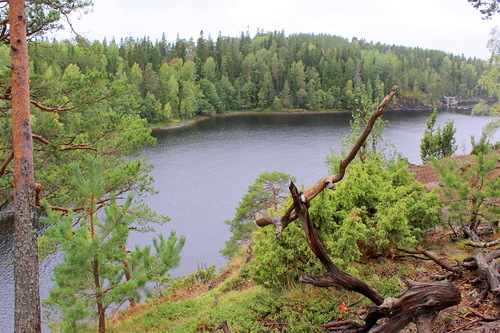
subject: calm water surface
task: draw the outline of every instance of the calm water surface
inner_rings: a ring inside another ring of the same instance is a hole
[[[180,267],[171,273],[176,276],[193,272],[198,268],[214,264],[220,269],[226,262],[219,252],[231,235],[224,221],[232,219],[242,197],[258,175],[266,171],[281,171],[296,177],[298,183],[309,187],[328,172],[323,160],[332,151],[340,152],[342,139],[349,133],[350,113],[327,113],[323,114],[259,114],[233,115],[205,120],[192,126],[165,131],[157,131],[153,133],[158,140],[157,145],[143,152],[155,166],[152,172],[159,194],[146,198],[146,202],[157,212],[171,217],[171,221],[162,226],[156,227],[156,233],[168,234],[172,228],[187,238],[183,253]],[[419,147],[430,111],[404,112],[387,112],[383,118],[391,122],[384,132],[384,140],[393,144],[395,149],[407,157],[411,163],[420,163]],[[11,264],[12,231],[10,227],[0,224],[0,326],[2,332],[11,332],[13,328],[13,270]],[[465,112],[440,111],[437,118],[437,125],[443,126],[448,119],[454,120],[459,154],[470,152],[470,135],[480,136],[482,127],[490,121],[491,117],[471,117]],[[50,279],[52,268],[57,260],[57,256],[52,256],[41,262],[41,280],[42,296],[46,297],[51,284]],[[155,233],[142,234],[135,232],[130,237],[130,246],[137,244],[148,245]]]

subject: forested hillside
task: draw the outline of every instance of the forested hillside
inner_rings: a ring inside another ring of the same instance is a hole
[[[302,34],[286,36],[284,32],[260,32],[253,38],[243,33],[239,38],[219,36],[215,41],[201,33],[197,40],[178,39],[174,41],[126,38],[119,41],[90,42],[77,38],[76,42],[39,41],[30,45],[31,74],[33,78],[53,79],[52,91],[72,80],[99,80],[101,85],[92,87],[93,94],[104,96],[119,91],[126,97],[100,104],[119,112],[138,114],[152,123],[164,123],[174,118],[191,118],[196,116],[219,114],[230,110],[267,109],[350,110],[359,109],[381,100],[394,85],[399,87],[399,100],[406,106],[435,106],[443,96],[459,96],[465,99],[486,97],[486,93],[478,85],[478,79],[488,67],[487,63],[479,59],[469,59],[440,51],[370,43],[364,40],[348,40],[337,36]],[[8,63],[9,48],[3,47],[1,54],[2,63]]]

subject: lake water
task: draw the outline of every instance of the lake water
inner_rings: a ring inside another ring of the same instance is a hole
[[[173,229],[187,237],[180,266],[171,273],[175,276],[195,272],[197,268],[214,264],[220,269],[226,262],[219,252],[231,235],[224,221],[232,219],[242,197],[258,175],[266,171],[281,171],[294,176],[299,184],[309,187],[328,172],[323,160],[333,151],[340,152],[342,139],[349,133],[350,113],[320,113],[315,114],[246,114],[212,118],[187,127],[153,132],[158,141],[157,145],[143,152],[155,166],[152,172],[158,194],[146,198],[146,202],[157,212],[171,217],[171,221],[156,228],[156,233],[167,235]],[[419,147],[430,111],[391,111],[382,117],[391,122],[383,134],[384,140],[393,144],[395,148],[412,163],[420,164]],[[13,332],[13,302],[14,298],[13,271],[11,264],[12,231],[10,226],[0,224],[0,325],[2,332]],[[470,153],[470,136],[480,137],[482,127],[491,121],[491,117],[469,116],[466,111],[440,111],[437,118],[437,125],[443,126],[448,119],[453,120],[457,132],[455,136],[459,147],[457,154]],[[46,297],[51,284],[50,279],[52,268],[57,260],[57,256],[52,256],[41,262],[41,287],[42,297]],[[135,244],[149,244],[155,233],[135,233],[131,234],[129,247]],[[494,140],[500,140],[498,133]]]

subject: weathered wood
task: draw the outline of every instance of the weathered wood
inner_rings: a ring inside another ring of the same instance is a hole
[[[496,267],[496,261],[492,260],[491,266],[486,259],[486,257],[482,248],[477,248],[474,256],[479,269],[486,277],[489,285],[490,290],[494,292],[497,298],[500,297],[500,274]],[[474,243],[480,243],[481,241],[479,237],[473,230],[466,226],[464,226],[463,229],[465,233],[469,236]]]
[[[500,244],[500,238],[490,242],[479,242],[469,241],[465,242],[465,244],[470,246],[483,248],[492,247],[497,245]]]
[[[459,290],[456,286],[450,283],[440,282],[427,283],[404,280],[409,289],[396,298],[387,298],[379,308],[378,311],[389,317],[388,321],[369,332],[377,333],[386,332],[397,332],[413,321],[417,324],[418,333],[433,332],[432,327],[432,321],[439,312],[445,308],[459,304],[461,299]]]
[[[224,333],[231,333],[231,329],[230,331],[227,321],[223,321],[217,325],[211,332],[212,333],[216,332],[217,330],[222,329]]]
[[[397,247],[397,251],[398,250],[405,253],[412,254],[421,254],[433,261],[441,267],[460,276],[463,272],[461,268],[452,266],[441,260],[436,256],[433,252],[422,249],[406,249],[399,247]]]
[[[335,184],[344,178],[346,168],[355,157],[368,136],[371,132],[376,121],[386,110],[389,104],[397,92],[397,88],[393,88],[390,92],[378,106],[371,115],[363,131],[355,144],[347,156],[340,163],[338,174],[323,177],[315,184],[301,193],[303,199],[302,201],[308,205],[310,201],[314,198],[326,188],[333,189]],[[274,224],[277,229],[276,236],[280,237],[283,229],[287,227],[287,225],[298,218],[298,216],[295,212],[292,204],[283,216],[281,216],[279,222],[276,216],[272,218],[260,215],[255,217],[255,221],[258,226],[263,227],[272,224]]]
[[[327,276],[322,277],[307,275],[302,277],[300,281],[320,286],[329,286],[338,285],[347,290],[358,292],[371,300],[378,305],[382,304],[384,298],[372,288],[362,281],[344,272],[337,267],[330,258],[318,237],[315,229],[310,220],[307,206],[301,199],[296,187],[291,181],[290,189],[294,203],[294,208],[302,222],[302,226],[305,232],[308,243],[313,252],[321,262],[327,271]]]

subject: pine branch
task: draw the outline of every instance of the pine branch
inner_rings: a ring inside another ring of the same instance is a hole
[[[90,146],[96,143],[95,142],[89,143],[84,143],[63,147],[59,147],[40,136],[32,133],[32,137],[45,144],[53,147],[60,151],[73,150],[87,150],[100,151],[96,148]],[[99,137],[99,139],[97,141],[101,139]]]
[[[12,160],[13,160],[14,156],[14,153],[13,150],[7,159],[3,164],[1,168],[0,169],[0,177],[2,177],[6,170],[6,169]]]
[[[72,101],[67,101],[62,104],[55,107],[48,107],[43,105],[37,101],[33,100],[30,100],[30,103],[34,105],[40,109],[46,111],[51,112],[55,112],[66,111],[71,110],[76,108],[76,106],[66,107],[64,107]]]
[[[62,104],[58,105],[54,107],[48,107],[35,100],[30,100],[30,103],[42,110],[50,112],[58,112],[71,110],[76,108],[76,106],[67,107],[65,106],[71,102],[72,101],[67,101]],[[10,86],[8,86],[5,93],[1,94],[0,95],[0,100],[11,100],[12,98],[11,94],[10,93]],[[0,41],[1,39],[1,34],[0,36]]]

